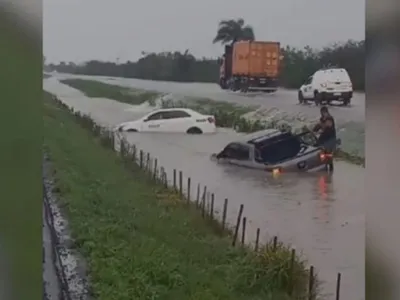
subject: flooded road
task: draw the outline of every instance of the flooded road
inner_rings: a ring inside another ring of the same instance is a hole
[[[210,154],[219,150],[229,142],[237,138],[238,134],[228,130],[221,130],[214,135],[191,136],[179,134],[126,134],[128,140],[158,159],[159,166],[164,166],[171,180],[173,168],[183,172],[185,183],[187,177],[191,177],[193,186],[192,190],[194,194],[198,182],[216,195],[216,208],[221,210],[224,197],[229,199],[228,212],[230,220],[233,224],[240,204],[244,204],[244,215],[248,220],[247,241],[253,241],[257,228],[261,228],[261,237],[264,241],[276,235],[285,243],[289,243],[304,253],[305,258],[316,267],[320,277],[324,282],[323,289],[328,299],[333,298],[337,271],[342,273],[342,286],[341,299],[364,300],[365,229],[364,222],[364,168],[338,161],[333,175],[319,174],[300,175],[296,174],[285,174],[279,178],[273,179],[263,172],[216,164],[209,159]],[[105,99],[86,98],[80,92],[61,84],[56,79],[46,79],[44,83],[44,89],[57,95],[67,104],[90,115],[102,124],[112,126],[142,114],[149,108],[143,107],[132,110],[132,106]]]
[[[219,101],[223,101],[236,103],[244,105],[259,105],[267,107],[275,107],[287,112],[296,114],[300,113],[311,118],[315,118],[319,113],[319,107],[312,105],[298,105],[297,90],[292,90],[280,89],[276,94],[254,93],[243,94],[221,90],[217,84],[207,83],[183,83],[155,81],[124,78],[117,78],[97,76],[74,75],[64,74],[56,74],[55,77],[60,79],[71,78],[78,78],[96,80],[106,83],[128,87],[144,89],[166,93],[172,93],[179,96],[184,96],[204,98],[208,98]],[[333,106],[330,108],[331,112],[340,123],[351,122],[364,123],[365,119],[365,93],[355,93],[350,107]]]

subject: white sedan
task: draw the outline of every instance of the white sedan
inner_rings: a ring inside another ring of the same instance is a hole
[[[118,131],[139,132],[177,132],[193,134],[212,133],[216,132],[215,118],[211,115],[203,115],[191,109],[177,108],[169,108],[165,109],[160,109],[153,111],[142,118],[134,121],[125,122],[117,126]]]

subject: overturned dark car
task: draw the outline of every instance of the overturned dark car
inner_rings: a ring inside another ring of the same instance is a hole
[[[294,134],[290,132],[283,132],[273,129],[268,129],[244,136],[242,140],[236,141],[229,144],[219,153],[210,155],[212,159],[222,163],[227,163],[249,168],[259,169],[271,172],[275,174],[283,172],[308,172],[326,170],[333,169],[333,153],[329,153],[322,147],[316,146],[317,138],[312,132],[306,132],[299,134]],[[336,145],[340,145],[339,138]]]

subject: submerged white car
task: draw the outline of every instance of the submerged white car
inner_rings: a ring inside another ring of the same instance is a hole
[[[181,108],[169,108],[165,109],[158,109],[137,120],[123,123],[117,126],[118,131],[137,132],[176,132],[193,134],[212,133],[216,132],[215,116],[209,115],[203,115],[191,109]]]

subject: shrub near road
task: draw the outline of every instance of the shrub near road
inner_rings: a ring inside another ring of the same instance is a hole
[[[114,99],[114,100],[134,105],[138,105],[146,102],[153,103],[155,99],[159,96],[159,93],[150,91],[138,90],[130,88],[127,88],[115,85],[112,85],[93,80],[73,79],[64,79],[66,80],[61,80],[61,82],[81,91],[88,97],[94,97]]]
[[[290,129],[302,130],[302,128],[293,129],[292,125],[298,121],[295,116],[285,116],[281,115],[273,118],[264,112],[263,119],[254,119],[246,117],[247,113],[256,111],[259,107],[257,106],[244,106],[222,101],[214,101],[210,99],[198,98],[191,98],[179,100],[171,99],[163,100],[159,103],[163,108],[174,107],[185,107],[193,109],[203,114],[215,115],[218,127],[236,128],[234,129],[239,132],[252,132],[269,128]],[[149,99],[151,105],[155,105],[155,101],[161,94],[156,92],[144,91],[127,88],[95,81],[80,79],[67,79],[60,82],[82,91],[89,97],[104,97],[128,104],[143,103],[143,99]],[[344,144],[338,152],[337,157],[358,165],[364,165],[365,161],[363,152],[364,144],[363,138],[364,132],[364,128],[356,123],[350,122],[338,127],[339,135]],[[129,94],[129,97],[120,97],[121,93]],[[304,119],[302,127],[309,125]]]
[[[290,272],[290,250],[280,245],[275,252],[265,249],[257,255],[245,249],[231,247],[229,239],[215,235],[215,231],[204,221],[196,210],[191,210],[177,200],[175,195],[146,180],[142,170],[137,167],[127,169],[123,161],[110,150],[101,147],[99,141],[77,124],[75,119],[67,112],[61,109],[46,94],[44,113],[45,148],[49,153],[56,172],[57,189],[59,193],[60,204],[64,209],[69,221],[76,246],[87,260],[92,291],[97,300],[164,299],[234,300],[251,299],[305,299],[307,275],[303,262],[296,258],[293,269],[294,297],[288,297]]]

